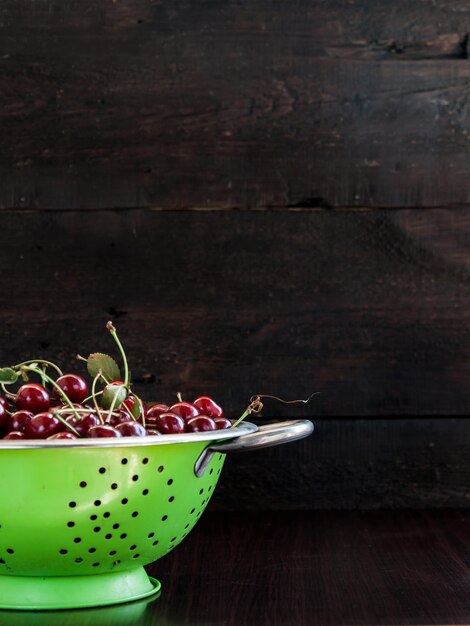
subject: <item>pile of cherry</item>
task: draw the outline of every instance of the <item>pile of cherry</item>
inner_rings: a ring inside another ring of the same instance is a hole
[[[75,439],[79,437],[93,438],[162,435],[212,431],[232,427],[232,422],[224,417],[221,407],[208,396],[199,397],[192,403],[180,401],[170,406],[163,404],[156,404],[148,408],[145,403],[129,393],[118,409],[106,409],[87,403],[89,390],[85,378],[75,374],[64,374],[55,381],[63,394],[55,387],[51,395],[43,385],[29,382],[21,386],[15,394],[9,394],[7,399],[0,397],[0,439]],[[122,386],[122,381],[115,381],[108,385]],[[64,393],[71,403],[64,402]]]

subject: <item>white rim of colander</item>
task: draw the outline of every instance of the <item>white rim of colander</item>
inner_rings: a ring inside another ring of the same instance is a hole
[[[238,427],[215,431],[170,435],[112,438],[93,438],[46,440],[40,439],[6,440],[0,439],[0,450],[19,449],[40,449],[63,448],[123,448],[139,446],[149,446],[203,442],[211,442],[237,438],[256,432],[258,428],[255,424],[248,422],[243,422]]]

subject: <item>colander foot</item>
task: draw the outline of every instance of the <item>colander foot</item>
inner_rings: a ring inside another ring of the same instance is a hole
[[[23,610],[52,610],[84,608],[119,604],[145,598],[160,592],[161,587],[160,582],[148,576],[143,567],[127,571],[94,575],[51,577],[0,576],[0,609]]]

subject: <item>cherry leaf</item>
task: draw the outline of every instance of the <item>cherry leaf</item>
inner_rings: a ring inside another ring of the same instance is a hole
[[[0,368],[0,383],[5,385],[14,384],[18,380],[19,374],[11,368],[7,367],[5,368]]]
[[[138,399],[137,396],[133,396],[135,397],[135,401],[131,408],[131,413],[133,417],[137,420],[141,415],[141,404]]]
[[[94,353],[89,355],[87,362],[87,368],[90,375],[94,378],[100,370],[105,378],[111,382],[121,379],[121,375],[120,370],[115,360],[111,357],[105,354],[99,353]]]
[[[109,385],[106,389],[103,394],[101,403],[104,408],[108,409],[114,404],[114,409],[119,409],[126,398],[128,393],[126,387],[123,385]]]

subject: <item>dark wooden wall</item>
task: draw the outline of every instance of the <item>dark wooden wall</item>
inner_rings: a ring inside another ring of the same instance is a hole
[[[4,364],[38,354],[72,365],[74,352],[110,349],[103,324],[112,317],[127,345],[139,390],[149,399],[164,400],[206,392],[218,398],[232,417],[240,414],[253,393],[272,393],[294,399],[320,391],[307,408],[268,403],[263,417],[311,416],[320,419],[315,436],[301,444],[231,460],[214,505],[220,508],[345,508],[468,506],[470,414],[470,62],[468,58],[470,6],[462,0],[385,1],[241,0],[178,1],[110,0],[6,0],[0,14],[0,357]]]

